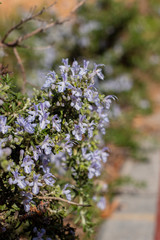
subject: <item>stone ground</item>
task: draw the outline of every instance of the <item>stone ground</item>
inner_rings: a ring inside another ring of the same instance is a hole
[[[157,147],[149,146],[150,151],[148,154],[148,161],[145,163],[141,163],[135,162],[128,160],[124,166],[122,170],[121,174],[133,177],[133,179],[146,182],[146,187],[137,190],[126,187],[123,188],[123,193],[118,199],[121,205],[121,209],[116,211],[109,220],[103,223],[101,227],[98,235],[96,240],[154,240],[155,225],[156,215],[157,201],[159,176],[160,162],[160,151]],[[148,151],[148,148],[145,150]]]
[[[124,165],[121,172],[121,176],[130,176],[136,180],[145,181],[146,183],[146,188],[136,189],[125,187],[123,188],[122,193],[118,198],[121,206],[120,210],[115,211],[111,217],[103,223],[97,235],[97,240],[154,240],[156,221],[158,194],[159,187],[160,178],[159,180],[160,168],[160,151],[159,147],[160,139],[160,85],[157,85],[157,83],[151,83],[149,86],[149,93],[151,96],[153,103],[153,112],[150,116],[146,117],[139,116],[134,120],[134,125],[142,134],[141,144],[149,161],[145,162],[138,162],[128,159]]]

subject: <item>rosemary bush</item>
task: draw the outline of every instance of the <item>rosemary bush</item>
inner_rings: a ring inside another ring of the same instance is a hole
[[[91,232],[93,223],[91,221],[92,216],[89,212],[93,204],[93,199],[99,202],[96,204],[103,210],[105,202],[104,197],[95,196],[93,179],[101,174],[102,166],[107,160],[108,152],[108,148],[100,148],[100,134],[105,134],[105,129],[108,125],[108,113],[113,96],[105,96],[98,93],[95,84],[96,78],[104,79],[100,65],[95,64],[92,70],[88,69],[89,62],[84,60],[82,67],[75,60],[70,66],[67,59],[62,59],[63,65],[59,66],[59,72],[52,71],[47,74],[45,82],[41,90],[35,90],[32,98],[16,93],[12,90],[10,76],[1,76],[0,83],[0,180],[1,187],[0,192],[0,215],[1,221],[0,225],[1,239],[20,239],[24,237],[28,239],[77,239],[74,229],[69,224],[65,225],[63,221],[70,213],[75,217],[75,221],[83,226],[84,231]]]

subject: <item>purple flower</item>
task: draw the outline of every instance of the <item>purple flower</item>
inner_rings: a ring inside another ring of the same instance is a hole
[[[44,102],[39,104],[39,109],[38,111],[39,115],[40,127],[41,129],[45,129],[46,125],[50,123],[49,119],[48,121],[47,119],[49,115],[50,114],[46,112],[46,109],[50,107],[50,103],[47,101]]]
[[[109,153],[105,151],[108,151],[108,148],[106,147],[102,148],[104,149],[99,150],[100,156],[103,162],[106,163],[107,159],[109,155]]]
[[[67,188],[71,185],[67,184],[66,184],[63,189],[63,194],[66,195],[67,200],[71,201],[71,191],[68,189]],[[66,189],[67,189],[67,190],[66,191]]]
[[[50,72],[47,74],[46,80],[42,88],[42,89],[49,88],[54,84],[56,79],[56,75],[54,71]]]
[[[102,119],[102,121],[104,124],[105,125],[109,123],[108,114],[107,112],[103,112],[99,114],[100,119]]]
[[[43,149],[46,155],[48,155],[52,152],[52,148],[54,145],[52,142],[51,144],[51,140],[50,140],[48,135],[47,135],[41,145],[41,149]]]
[[[52,124],[53,128],[57,130],[59,133],[61,130],[61,118],[60,120],[57,114],[53,116],[52,120]]]
[[[88,178],[90,179],[94,177],[95,175],[96,177],[99,176],[101,173],[101,163],[99,162],[93,161],[95,162],[92,162],[88,170]]]
[[[104,66],[104,64],[97,64],[99,65],[95,64],[94,65],[94,71],[97,76],[102,80],[104,80],[104,75],[102,73],[102,69],[97,67]]]
[[[33,122],[38,114],[38,105],[33,104],[35,111],[31,110],[27,112],[30,114],[27,118],[28,123],[29,122]]]
[[[14,180],[11,178],[9,178],[9,184],[13,185],[11,184],[17,184],[19,187],[20,188],[22,189],[26,187],[26,184],[24,180],[25,178],[25,176],[21,176],[18,172],[17,168],[16,170],[12,172],[13,175],[15,179]]]
[[[33,195],[30,193],[29,193],[22,191],[21,194],[24,198],[23,200],[24,210],[27,212],[29,212],[30,208],[30,203],[34,201],[31,200],[33,199]]]
[[[50,123],[49,119],[48,121],[47,119],[49,115],[50,114],[45,112],[44,114],[39,116],[40,123],[40,127],[41,129],[45,129],[46,125]]]
[[[82,105],[81,99],[74,96],[71,96],[72,100],[71,105],[72,107],[76,107],[74,108],[79,111],[81,109]]]
[[[72,148],[74,144],[72,141],[68,141],[64,144],[62,144],[62,146],[63,150],[67,152],[69,155],[70,156],[72,156]]]
[[[85,70],[87,70],[88,69],[89,61],[85,60],[83,60],[83,65]]]
[[[87,148],[82,148],[82,154],[83,158],[89,161],[92,159],[92,153],[87,153]]]
[[[74,130],[72,132],[73,135],[75,136],[76,140],[81,141],[82,139],[83,132],[80,126],[75,124],[74,126]]]
[[[82,90],[79,88],[74,88],[76,87],[72,88],[72,95],[76,97],[77,97],[77,98],[82,96]]]
[[[75,78],[77,78],[79,75],[80,66],[77,61],[74,61],[71,68],[72,76]]]
[[[36,233],[37,233],[37,237],[32,238],[32,240],[44,240],[44,238],[42,238],[43,236],[46,232],[47,231],[43,228],[39,230],[41,231],[38,231],[36,227],[34,227],[33,232]]]
[[[68,71],[70,67],[70,65],[68,63],[68,58],[66,59],[62,59],[62,62],[64,65],[59,66],[61,73],[68,72]]]
[[[0,132],[4,133],[3,134],[7,133],[7,132],[10,127],[11,126],[6,126],[7,121],[7,117],[5,117],[1,115],[0,118]]]
[[[37,111],[42,114],[45,110],[46,109],[47,109],[51,106],[49,102],[50,101],[45,101],[45,102],[38,104],[40,110]]]
[[[101,197],[97,204],[97,207],[102,210],[104,210],[106,207],[106,198],[105,197]]]
[[[46,173],[43,177],[44,180],[47,185],[53,186],[53,185],[55,182],[56,181],[52,178],[55,177],[54,175],[50,173]]]
[[[88,129],[88,137],[91,138],[93,137],[93,133],[95,126],[95,124],[93,120],[88,126],[87,131]]]
[[[91,88],[90,86],[85,90],[84,94],[84,98],[85,96],[89,102],[93,102],[94,98],[94,92]]]
[[[19,126],[23,127],[25,131],[31,134],[33,134],[35,130],[34,128],[36,127],[36,124],[31,124],[31,123],[26,121],[23,117],[19,116],[19,118],[17,118],[17,122],[16,122]]]
[[[38,177],[39,179],[40,174],[36,174],[38,175],[34,174],[33,178],[33,182],[29,183],[29,186],[33,186],[32,189],[33,194],[37,195],[39,192],[39,186],[42,186],[42,183],[38,182]]]
[[[112,100],[116,100],[118,98],[115,96],[109,95],[105,97],[103,101],[105,106],[106,111],[107,110],[111,108],[110,107]]]
[[[84,60],[83,63],[83,68],[80,68],[79,75],[83,76],[84,75],[88,72],[88,69],[89,61]]]
[[[41,154],[42,165],[39,167],[42,168],[44,173],[46,173],[50,171],[50,167],[48,165],[50,161],[50,160],[47,156],[43,154],[42,156]]]
[[[62,78],[62,81],[60,82],[58,82],[58,86],[59,84],[58,88],[58,92],[64,92],[66,89],[67,88],[71,89],[72,87],[72,86],[67,80],[68,76],[66,71],[65,73],[63,73],[61,74]]]
[[[31,166],[34,165],[34,162],[29,155],[28,155],[24,157],[23,162],[21,165],[21,167],[24,167],[24,171],[29,174],[30,172],[31,174]]]
[[[87,117],[85,115],[81,115],[80,113],[79,118],[79,122],[78,126],[76,123],[74,126],[74,130],[72,132],[73,135],[75,136],[76,140],[80,141],[82,140],[82,136],[86,131],[87,124],[82,121]]]
[[[92,102],[98,107],[100,103],[100,101],[98,92],[93,90],[92,88],[95,86],[91,85],[85,90],[84,94],[84,98],[85,96],[89,102]]]
[[[41,151],[40,146],[36,146],[36,148],[33,148],[33,146],[31,146],[31,150],[33,153],[33,157],[35,161],[37,161],[41,155],[42,153],[42,149]]]

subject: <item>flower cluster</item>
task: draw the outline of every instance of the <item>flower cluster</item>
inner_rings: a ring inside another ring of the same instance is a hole
[[[48,73],[46,80],[40,91],[36,91],[32,99],[27,99],[21,102],[21,104],[17,103],[17,112],[13,104],[12,111],[4,116],[3,111],[6,107],[4,103],[2,106],[2,112],[0,112],[0,156],[4,156],[7,148],[10,147],[10,152],[6,154],[7,160],[7,168],[2,170],[8,173],[7,178],[11,191],[18,191],[21,202],[18,204],[24,204],[24,211],[29,213],[33,207],[39,207],[42,198],[45,204],[49,204],[49,209],[54,209],[56,205],[47,200],[50,198],[64,200],[70,202],[74,200],[78,201],[82,194],[83,188],[94,177],[101,175],[102,164],[107,161],[108,153],[108,148],[99,149],[97,135],[100,133],[105,134],[105,130],[108,125],[108,113],[113,96],[105,96],[98,93],[95,84],[95,78],[104,79],[101,67],[102,65],[95,65],[92,71],[89,67],[89,61],[84,60],[81,67],[76,60],[70,66],[67,58],[62,60],[63,65],[59,67],[60,71],[58,74],[54,71]],[[39,232],[35,226],[34,232],[37,231],[37,238],[33,239],[39,239],[46,233],[43,229]],[[89,204],[89,197],[84,198],[82,202]],[[56,211],[61,211],[61,204],[59,203]],[[63,181],[58,177],[63,175]],[[68,176],[66,181],[64,175]]]

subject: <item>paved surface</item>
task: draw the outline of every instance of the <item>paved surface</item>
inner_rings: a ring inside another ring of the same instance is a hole
[[[121,173],[124,177],[126,175],[130,176],[136,180],[145,181],[147,185],[145,188],[136,190],[132,188],[124,187],[123,190],[123,194],[118,198],[122,207],[120,208],[122,209],[115,212],[110,219],[103,223],[97,236],[97,240],[154,240],[155,224],[157,205],[158,187],[159,181],[160,159],[160,151],[157,144],[157,146],[154,145],[151,139],[145,142],[145,151],[148,157],[148,162],[143,163],[135,162],[128,160],[124,166]]]

